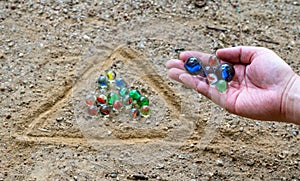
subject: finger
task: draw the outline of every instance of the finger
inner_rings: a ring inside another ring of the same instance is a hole
[[[252,61],[252,57],[258,52],[262,50],[262,47],[258,47],[242,46],[237,46],[239,47],[235,47],[222,49],[217,50],[216,55],[221,59],[225,61],[233,63],[237,63],[250,64]]]
[[[195,76],[191,76],[191,75],[187,73],[182,73],[184,74],[179,75],[179,80],[187,87],[193,89],[197,91],[197,85],[198,85],[200,80],[196,77]]]
[[[167,69],[175,68],[184,70],[184,64],[181,60],[175,59],[171,59],[173,60],[169,60],[166,64]]]
[[[198,85],[203,85],[199,87],[202,89],[201,92],[205,93],[204,89],[206,89],[209,87],[205,81],[204,80],[204,79],[199,76],[193,76],[187,73],[183,70],[175,68],[171,68],[168,72],[168,76],[174,80],[175,80],[185,85],[186,86],[195,90],[198,91],[197,89]]]
[[[185,73],[187,72],[181,69],[176,68],[172,68],[170,69],[169,69],[167,73],[168,73],[168,76],[172,79],[181,83],[183,83],[179,78],[180,75]]]
[[[190,57],[193,56],[198,58],[206,65],[208,64],[208,60],[211,55],[212,54],[201,53],[203,52],[191,51],[184,51],[186,52],[182,52],[180,55],[180,59],[184,62]]]
[[[193,76],[187,73],[184,73],[179,75],[179,79],[186,87],[191,88],[195,90],[199,93],[210,99],[214,102],[222,107],[225,107],[226,93],[220,93],[213,85],[213,87],[207,84],[206,81],[205,81],[199,77],[195,76]]]

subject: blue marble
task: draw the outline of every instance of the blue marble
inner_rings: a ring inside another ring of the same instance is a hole
[[[235,70],[234,70],[233,66],[227,63],[224,63],[220,65],[216,72],[219,79],[222,79],[226,81],[226,82],[230,82],[233,78],[235,74]]]
[[[115,83],[117,88],[120,89],[127,86],[126,85],[126,84],[123,78],[117,78],[116,80],[115,78]]]
[[[100,75],[97,81],[98,85],[101,89],[104,89],[108,87],[108,78],[106,76]]]
[[[199,75],[205,77],[206,77],[205,71],[204,71],[200,61],[195,57],[189,57],[186,61],[184,65],[185,69],[192,75]]]

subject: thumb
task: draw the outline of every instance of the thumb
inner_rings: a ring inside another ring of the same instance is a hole
[[[262,47],[241,46],[240,46],[236,47],[234,47],[221,49],[217,50],[216,55],[222,60],[227,62],[234,63],[250,64],[252,61],[252,57],[258,52],[262,50]]]

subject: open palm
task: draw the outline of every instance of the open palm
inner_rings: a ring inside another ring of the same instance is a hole
[[[204,79],[198,76],[194,76],[187,73],[184,68],[184,62],[188,57],[193,56],[197,57],[202,60],[204,64],[206,64],[210,55],[199,52],[185,52],[181,53],[180,58],[181,60],[174,59],[167,62],[168,74],[171,78],[180,82],[204,95],[230,112],[239,115],[255,119],[268,120],[276,120],[280,121],[282,119],[281,108],[282,97],[289,82],[295,73],[292,70],[282,59],[269,49],[256,47],[235,47],[233,48],[222,49],[217,51],[217,55],[221,60],[233,64],[236,73],[233,80],[229,83],[228,90],[224,93],[218,92],[214,86],[208,85]]]

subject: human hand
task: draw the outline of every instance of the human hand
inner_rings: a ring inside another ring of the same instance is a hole
[[[233,79],[229,84],[226,93],[221,93],[213,86],[208,85],[206,81],[196,76],[191,75],[184,69],[184,61],[189,57],[194,56],[202,60],[203,63],[207,65],[210,54],[195,52],[190,51],[181,53],[180,58],[181,60],[174,59],[167,62],[168,73],[169,77],[193,89],[202,94],[232,113],[249,118],[262,120],[287,121],[286,119],[285,110],[283,110],[283,104],[284,95],[287,94],[290,82],[297,76],[292,70],[289,65],[284,62],[279,56],[269,49],[258,47],[248,47],[243,46],[239,47],[221,49],[216,52],[219,59],[230,63],[234,66],[235,71],[235,75]]]

